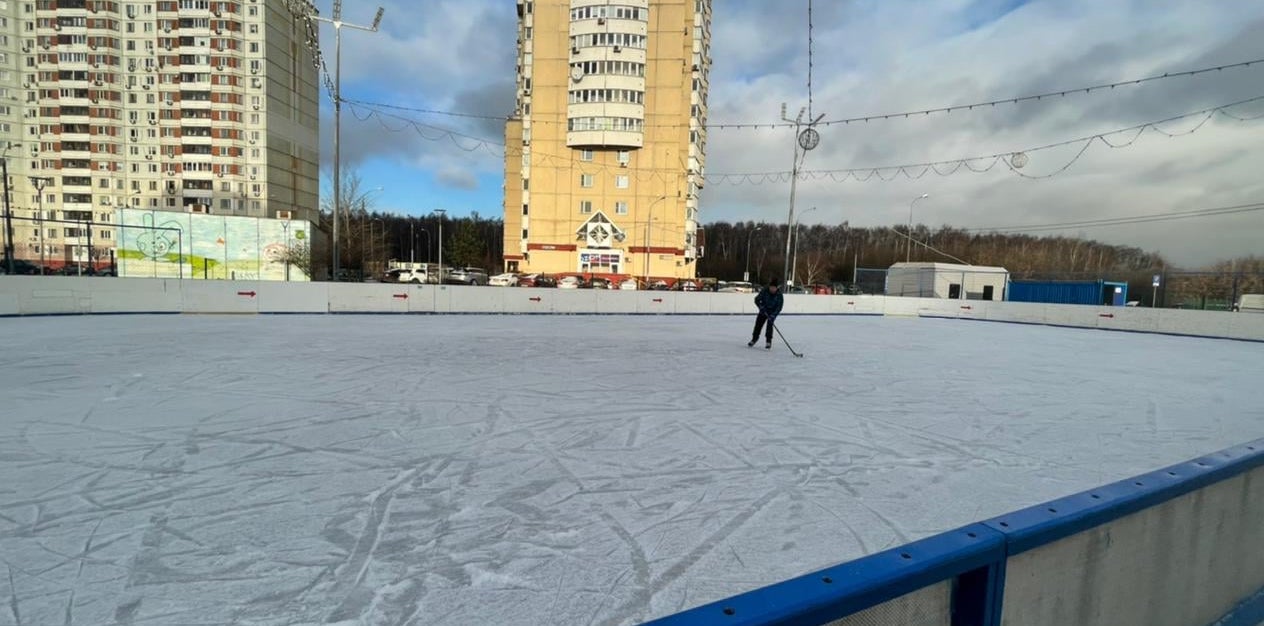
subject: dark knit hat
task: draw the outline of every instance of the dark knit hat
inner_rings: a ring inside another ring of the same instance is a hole
[[[780,278],[776,277],[773,277],[769,282],[769,286],[780,286],[781,282]]]

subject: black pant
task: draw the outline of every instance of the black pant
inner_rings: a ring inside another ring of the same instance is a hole
[[[774,331],[773,320],[762,312],[758,314],[752,336],[752,342],[756,341],[764,327],[767,321],[767,328],[765,334],[767,342],[771,343]]]

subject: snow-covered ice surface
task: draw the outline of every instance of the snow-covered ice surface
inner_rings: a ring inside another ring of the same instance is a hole
[[[504,624],[629,624],[664,615],[1005,512],[1264,436],[1264,346],[1237,342],[951,321],[878,318],[783,318],[784,331],[808,357],[745,348],[748,318],[437,317],[136,317],[0,319],[0,623],[93,625]]]

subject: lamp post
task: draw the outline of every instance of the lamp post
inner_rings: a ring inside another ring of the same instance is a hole
[[[446,213],[446,209],[437,209],[433,211],[439,215],[438,226],[438,284],[443,284],[443,280],[444,276],[443,271],[443,219]]]
[[[822,114],[813,119],[807,107],[802,108],[796,118],[791,119],[786,116],[786,106],[783,102],[781,113],[782,121],[794,124],[796,136],[792,164],[789,215],[787,223],[787,235],[785,257],[783,264],[783,273],[790,269],[791,259],[791,241],[794,222],[795,203],[799,170],[802,165],[807,153],[819,145],[820,137],[819,133],[814,127],[825,116]],[[808,120],[804,119],[806,113]]]
[[[289,232],[291,225],[291,221],[287,219],[282,223],[285,239],[285,250],[284,254],[285,262],[285,281],[290,282],[290,267],[292,251]]]
[[[10,149],[18,145],[9,141],[0,154],[0,183],[3,187],[5,242],[4,250],[7,264],[7,271],[11,276],[15,271],[15,256],[14,235],[12,223],[10,188],[7,164],[7,154]]]
[[[39,230],[40,252],[41,263],[40,268],[40,275],[44,275],[45,271],[46,257],[46,247],[44,243],[44,217],[43,204],[44,198],[42,193],[45,188],[53,179],[49,177],[45,177],[31,176],[30,179],[37,192],[38,213],[37,220]]]
[[[375,217],[370,220],[369,225],[370,260],[375,266],[378,262],[378,258],[377,251],[379,247],[378,242],[373,236],[374,231],[373,226],[374,223],[379,223],[382,227],[382,233],[385,234],[385,226],[384,221],[380,218]],[[381,270],[385,268],[377,268]]]
[[[415,245],[416,241],[415,222],[410,217],[410,263],[416,263],[415,258]],[[430,263],[429,247],[430,243],[427,230],[423,228],[420,232],[425,236],[426,244],[425,248],[426,252],[426,263]]]
[[[911,247],[913,240],[912,232],[913,216],[913,208],[917,201],[928,198],[929,194],[924,193],[911,201],[910,205],[908,227],[908,233],[909,239],[906,245],[906,262],[911,261]]]
[[[343,22],[341,12],[343,0],[334,0],[330,19],[310,14],[311,19],[333,25],[335,32],[335,58],[334,93],[333,97],[335,113],[335,128],[333,140],[334,157],[333,170],[334,204],[333,208],[332,265],[333,280],[337,281],[340,268],[339,249],[339,224],[338,219],[342,203],[341,192],[340,142],[341,112],[341,30],[344,26],[353,29],[372,32],[377,32],[385,9],[379,6],[371,26],[364,26]]]
[[[805,211],[804,211],[794,223],[794,239],[792,261],[790,277],[791,285],[792,287],[795,283],[795,275],[797,271],[797,258],[798,238],[797,234],[798,230],[798,226],[803,216],[813,211],[817,210],[817,207],[813,207]]]
[[[755,227],[748,235],[748,244],[746,248],[746,261],[743,281],[750,282],[750,276],[749,271],[751,242],[754,234],[760,231],[761,227]]]
[[[651,234],[652,213],[654,206],[661,202],[669,197],[668,195],[662,195],[650,204],[647,210],[646,221],[646,228],[644,244],[644,253],[645,257],[643,278],[647,289],[649,288],[649,277],[651,250],[650,240]]]

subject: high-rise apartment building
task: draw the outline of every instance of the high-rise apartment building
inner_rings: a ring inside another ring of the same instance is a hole
[[[109,226],[118,207],[316,221],[319,187],[319,87],[313,62],[314,32],[305,16],[315,8],[305,0],[0,0],[0,143],[8,168],[17,257],[53,265],[88,262],[89,236],[98,263],[116,235]]]
[[[694,277],[702,251],[698,223],[698,203],[704,175],[711,12],[711,0],[518,0],[517,112],[506,126],[505,241],[504,257],[507,271],[557,273],[573,272],[671,279]]]

